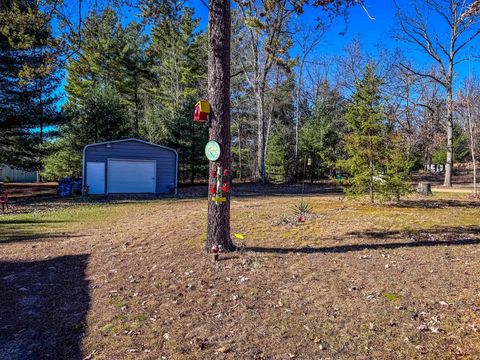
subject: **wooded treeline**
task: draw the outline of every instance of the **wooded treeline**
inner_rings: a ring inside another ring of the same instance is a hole
[[[476,11],[467,12],[465,1],[439,0],[398,5],[396,36],[403,48],[396,50],[379,48],[372,55],[363,50],[361,36],[347,46],[341,56],[325,56],[318,48],[332,39],[328,31],[332,18],[326,15],[314,24],[301,24],[296,9],[286,0],[248,0],[235,3],[232,12],[232,73],[231,84],[233,176],[240,180],[291,182],[307,179],[313,181],[328,177],[349,177],[352,191],[371,191],[377,186],[396,198],[404,193],[402,184],[411,170],[446,169],[445,185],[451,185],[449,172],[453,163],[475,160],[480,122],[480,84],[473,71],[460,74],[458,68],[464,61],[474,65],[480,31]],[[179,179],[186,183],[208,178],[208,165],[203,149],[208,137],[206,125],[192,122],[194,102],[207,96],[207,42],[194,11],[182,1],[140,0],[132,3],[79,1],[76,7],[62,1],[7,0],[0,5],[0,162],[20,167],[40,169],[45,179],[81,175],[81,150],[88,143],[134,137],[175,148],[179,153]],[[356,1],[331,1],[332,13],[346,17],[346,5],[355,5]],[[422,52],[429,61],[418,67],[414,50]],[[431,26],[427,17],[440,19],[444,27]]]

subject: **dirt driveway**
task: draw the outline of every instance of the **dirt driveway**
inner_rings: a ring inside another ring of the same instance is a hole
[[[286,221],[298,196],[239,197],[233,201],[232,232],[245,235],[244,250],[223,257],[215,264],[203,251],[202,244],[205,238],[206,200],[163,200],[131,205],[116,219],[69,231],[59,227],[49,233],[6,239],[0,245],[0,359],[348,359],[479,359],[480,354],[480,208],[477,203],[451,199],[409,200],[399,205],[373,206],[346,202],[336,196],[312,196],[307,198],[316,215],[299,226]]]

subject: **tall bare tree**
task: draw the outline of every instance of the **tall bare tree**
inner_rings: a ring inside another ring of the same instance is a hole
[[[299,132],[301,125],[301,105],[304,83],[304,68],[307,63],[308,59],[311,54],[320,43],[324,34],[324,26],[318,29],[322,31],[314,31],[310,28],[305,26],[300,26],[295,30],[296,34],[295,41],[300,52],[298,59],[298,69],[295,100],[295,167],[297,163],[299,143]]]
[[[478,81],[474,78],[470,76],[465,80],[464,87],[458,97],[458,107],[464,121],[464,125],[465,131],[468,135],[473,171],[473,192],[476,197],[478,195],[477,180],[477,157],[476,159],[478,142],[480,117],[480,107],[479,103],[480,99],[480,87]]]
[[[289,21],[294,9],[288,6],[288,0],[269,1],[265,0],[249,0],[238,2],[239,14],[242,18],[244,26],[244,41],[245,49],[244,56],[240,58],[245,76],[254,93],[257,113],[257,155],[258,171],[257,178],[264,183],[266,182],[265,163],[265,157],[268,115],[266,94],[268,89],[269,76],[274,66],[288,66],[288,51],[292,44],[287,32]]]
[[[446,93],[446,116],[443,123],[445,127],[447,136],[447,153],[444,186],[452,186],[452,173],[454,157],[453,150],[453,134],[454,122],[453,118],[454,106],[454,90],[455,70],[458,64],[466,60],[463,54],[465,49],[480,33],[478,18],[474,12],[467,13],[469,3],[465,0],[437,0],[421,1],[417,0],[413,4],[413,8],[400,8],[396,1],[399,24],[401,31],[399,38],[405,42],[411,44],[428,55],[438,68],[438,73],[425,72],[402,62],[401,66],[420,77],[429,78],[442,86]],[[431,21],[432,15],[445,26],[439,26]]]

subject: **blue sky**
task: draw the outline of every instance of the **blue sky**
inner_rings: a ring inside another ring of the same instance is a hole
[[[417,66],[425,66],[431,63],[430,58],[425,54],[395,40],[393,36],[396,28],[396,9],[392,0],[365,0],[366,7],[370,14],[376,20],[371,20],[362,8],[358,6],[350,10],[347,26],[343,18],[336,19],[329,27],[325,37],[314,56],[318,58],[329,56],[341,55],[345,47],[355,39],[359,37],[366,53],[375,54],[380,46],[386,49],[393,50],[399,48],[404,55],[412,60]],[[187,4],[195,9],[195,13],[201,19],[200,28],[205,30],[208,19],[208,9],[198,0],[188,0]],[[321,10],[313,8],[307,8],[304,14],[298,17],[297,21],[314,27],[316,17],[321,16]],[[467,61],[457,68],[459,80],[469,74],[469,65]],[[429,21],[431,26],[443,31],[442,23],[438,18],[432,17]],[[402,8],[408,8],[410,0],[397,0],[397,4]],[[471,62],[470,67],[473,73],[480,69],[477,63]],[[474,54],[479,42],[477,39],[475,48],[465,50]],[[345,32],[343,36],[338,33]]]
[[[341,56],[346,46],[358,37],[361,41],[364,53],[375,55],[379,47],[390,50],[401,49],[402,54],[413,61],[411,62],[419,67],[426,66],[432,63],[429,57],[421,51],[417,51],[401,42],[394,40],[393,36],[396,26],[396,9],[392,0],[364,0],[370,15],[376,19],[372,21],[359,5],[350,10],[347,24],[343,18],[337,18],[330,24],[321,44],[309,59],[314,61],[327,59],[333,56]],[[194,8],[196,16],[200,19],[199,29],[205,30],[208,22],[208,10],[200,0],[186,0],[188,6]],[[303,14],[298,17],[296,21],[313,27],[316,23],[316,19],[323,14],[320,9],[308,7]],[[465,62],[457,67],[458,76],[456,87],[460,86],[461,81],[470,71],[475,72],[480,70],[479,63]],[[121,16],[124,24],[132,20],[141,21],[136,16],[138,9],[122,8]],[[429,20],[429,24],[442,32],[442,21],[432,16]],[[466,49],[466,53],[476,54],[480,38],[471,49]],[[407,7],[411,0],[396,0],[401,8]],[[299,51],[294,48],[291,55],[295,55]],[[67,0],[74,4],[77,0]],[[85,7],[84,13],[90,10]]]

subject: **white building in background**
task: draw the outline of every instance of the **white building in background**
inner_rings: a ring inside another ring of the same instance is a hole
[[[0,165],[0,181],[11,182],[36,182],[38,178],[38,171],[28,171],[14,168],[7,165]]]

